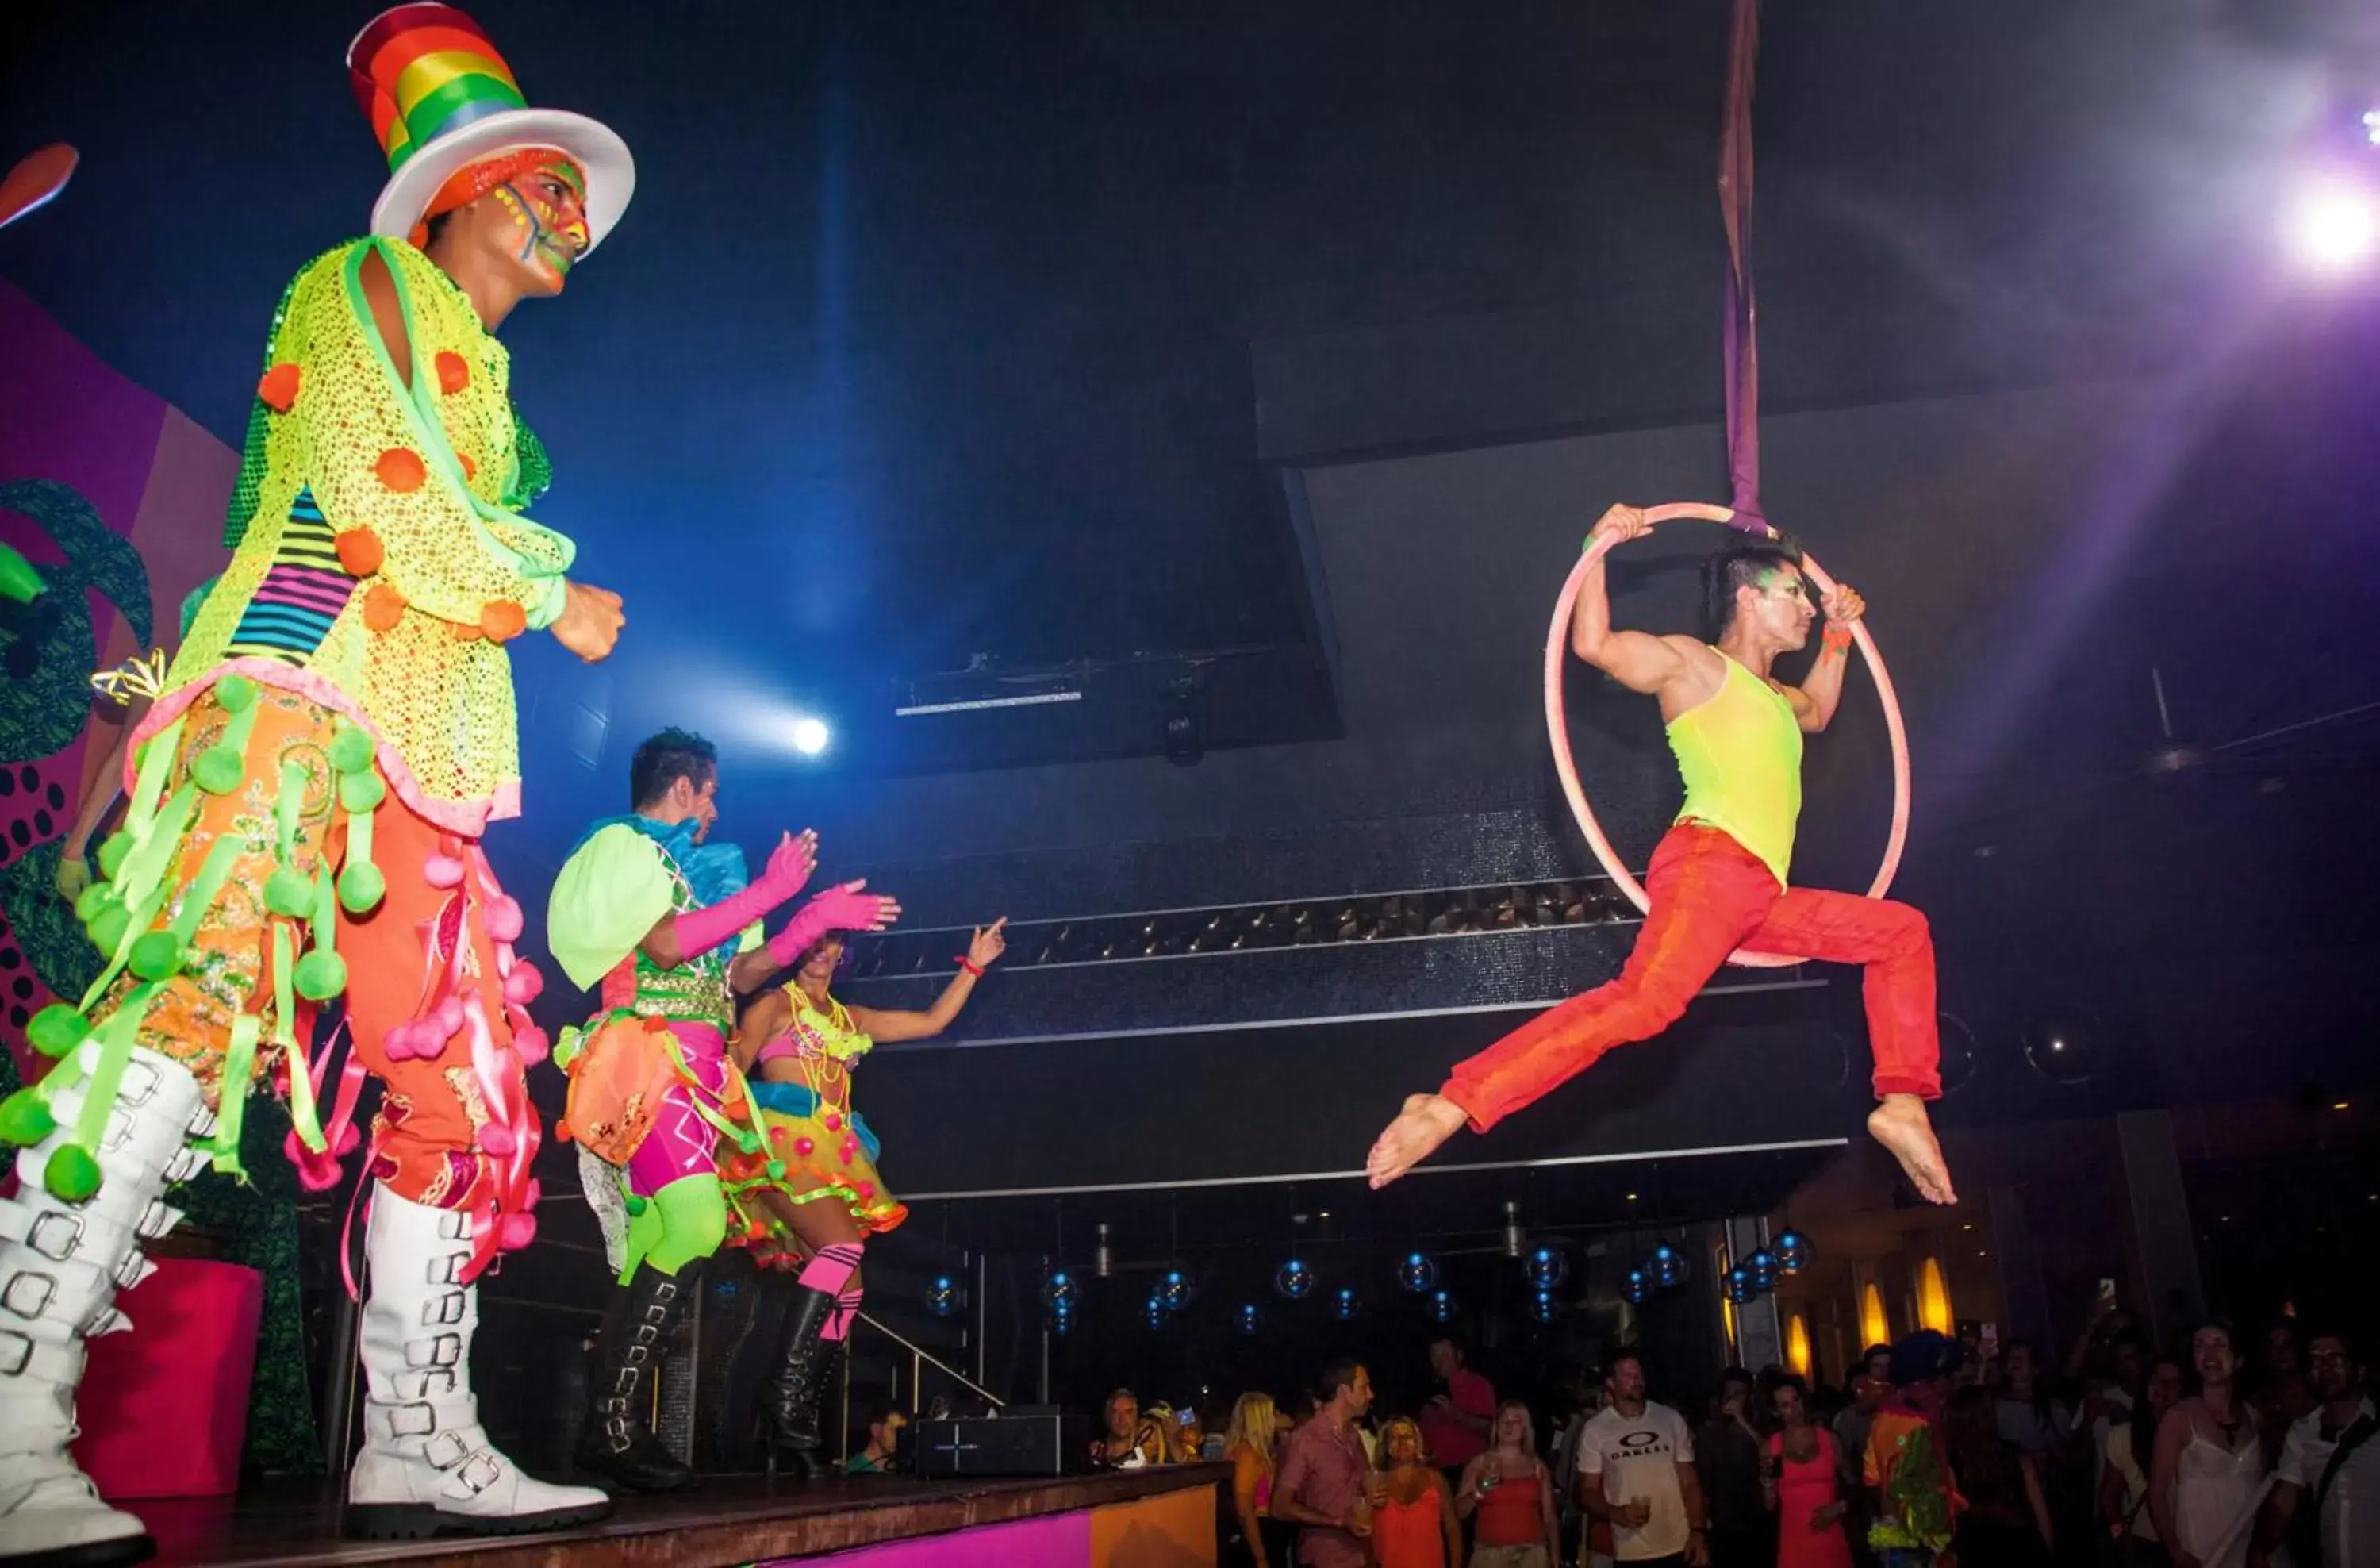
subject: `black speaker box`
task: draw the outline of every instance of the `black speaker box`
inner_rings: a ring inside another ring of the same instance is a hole
[[[1092,1429],[1089,1417],[1052,1413],[1014,1414],[988,1418],[918,1419],[903,1431],[903,1445],[914,1455],[915,1474],[921,1477],[1055,1477],[1087,1472]]]

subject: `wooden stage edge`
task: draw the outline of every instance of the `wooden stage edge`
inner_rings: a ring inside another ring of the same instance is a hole
[[[810,1482],[747,1477],[709,1477],[698,1491],[665,1497],[621,1496],[611,1516],[594,1525],[543,1535],[509,1538],[442,1537],[421,1541],[367,1542],[345,1539],[340,1532],[337,1494],[306,1487],[266,1488],[223,1499],[128,1501],[123,1505],[142,1517],[160,1544],[157,1564],[248,1568],[343,1568],[351,1564],[446,1562],[480,1568],[725,1568],[876,1545],[1228,1484],[1229,1465],[1203,1463],[1144,1471],[1044,1478],[921,1480],[892,1477],[839,1477]]]

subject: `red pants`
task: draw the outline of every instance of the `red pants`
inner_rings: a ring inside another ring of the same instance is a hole
[[[1769,868],[1722,831],[1683,822],[1669,831],[1654,856],[1645,880],[1652,907],[1619,978],[1551,1009],[1456,1068],[1439,1093],[1463,1111],[1480,1133],[1585,1069],[1615,1046],[1652,1038],[1682,1016],[1690,1002],[1736,948],[1864,966],[1864,1003],[1875,1061],[1874,1089],[1878,1096],[1906,1092],[1931,1099],[1940,1096],[1934,956],[1925,918],[1910,906],[1832,892],[1780,888]]]

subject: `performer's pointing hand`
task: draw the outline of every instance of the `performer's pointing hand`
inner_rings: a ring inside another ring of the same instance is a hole
[[[599,662],[611,655],[625,619],[619,594],[571,580],[566,585],[565,606],[549,628],[557,641],[589,663]]]
[[[990,928],[975,930],[968,951],[968,961],[978,969],[987,967],[1002,956],[1005,950],[1004,928],[1007,918],[1002,916]]]

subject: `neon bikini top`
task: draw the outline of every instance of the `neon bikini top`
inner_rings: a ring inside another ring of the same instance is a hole
[[[857,1027],[847,1007],[831,996],[824,1011],[814,1004],[797,982],[782,987],[793,1007],[793,1018],[787,1028],[764,1043],[755,1057],[755,1066],[775,1060],[824,1058],[848,1068],[873,1048],[873,1038]]]
[[[1685,801],[1677,820],[1697,822],[1723,831],[1768,866],[1782,885],[1787,880],[1802,796],[1803,736],[1791,706],[1773,687],[1722,652],[1727,673],[1717,693],[1668,723],[1667,735],[1685,784]]]

